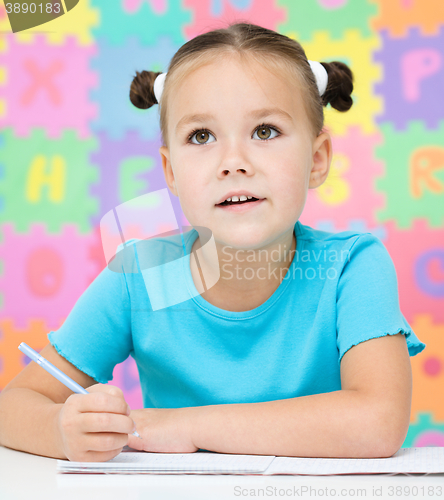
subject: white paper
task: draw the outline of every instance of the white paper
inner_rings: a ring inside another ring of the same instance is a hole
[[[262,473],[269,467],[275,457],[269,456],[225,454],[206,452],[179,454],[172,453],[123,452],[107,462],[78,462],[57,460],[57,472],[80,472],[84,473],[95,472],[115,473],[146,472],[199,473],[239,473],[243,474]]]
[[[57,472],[68,473],[97,473],[114,474],[118,473],[129,474],[137,473],[170,474],[248,474],[271,475],[283,474],[298,475],[323,475],[377,473],[444,473],[444,447],[419,447],[417,448],[402,448],[393,456],[389,458],[368,459],[328,458],[305,458],[250,455],[223,454],[208,452],[201,452],[181,454],[165,453],[129,452],[125,450],[114,458],[106,462],[77,462],[57,460]]]
[[[263,475],[284,474],[323,475],[377,473],[444,473],[444,447],[418,447],[416,448],[401,448],[393,457],[375,459],[317,458],[276,457]]]

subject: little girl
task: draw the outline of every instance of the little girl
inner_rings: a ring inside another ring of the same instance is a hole
[[[184,272],[189,300],[158,309],[152,307],[142,272],[121,274],[106,267],[80,298],[61,328],[48,334],[50,343],[40,353],[90,392],[76,395],[32,362],[0,394],[0,445],[40,455],[79,461],[106,461],[117,455],[125,445],[150,452],[192,453],[200,449],[224,453],[311,457],[356,458],[390,457],[403,445],[410,421],[412,379],[410,358],[425,349],[400,311],[395,267],[382,242],[372,234],[347,231],[332,233],[314,229],[299,222],[309,189],[317,188],[327,179],[332,157],[331,137],[323,128],[323,105],[345,112],[351,107],[352,73],[344,63],[308,61],[299,43],[283,35],[252,24],[238,23],[200,35],[183,45],[174,56],[166,74],[144,71],[137,73],[131,86],[130,100],[141,109],[160,104],[160,125],[164,143],[160,149],[165,178],[193,229],[182,236],[187,256]],[[131,355],[137,361],[145,408],[130,411],[120,388],[105,384],[112,379],[113,368]],[[176,248],[177,237],[154,237],[160,260]],[[202,227],[211,231],[215,252],[200,244]],[[216,275],[215,285],[202,288],[202,276]],[[130,242],[140,260],[143,240]],[[142,439],[132,435],[135,426]]]

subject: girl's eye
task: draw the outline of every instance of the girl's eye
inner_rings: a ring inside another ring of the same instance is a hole
[[[261,124],[255,131],[253,135],[254,138],[254,134],[258,133],[258,135],[259,139],[264,140],[268,140],[270,139],[271,131],[277,132],[275,136],[271,137],[271,139],[276,137],[276,136],[280,135],[279,131],[276,128],[266,124]]]
[[[211,135],[212,137],[212,134],[205,130],[200,129],[202,130],[199,130],[193,131],[189,137],[189,141],[190,141],[194,144],[207,144],[207,137]],[[196,136],[196,142],[193,141],[194,136]],[[209,141],[212,142],[214,141]]]
[[[276,128],[267,124],[263,124],[256,128],[253,137],[257,132],[258,137],[261,141],[265,141],[276,137],[280,135],[280,131]],[[215,137],[211,133],[204,129],[199,129],[194,131],[189,135],[188,141],[194,144],[201,144],[199,145],[207,144],[215,141],[208,141],[209,136]],[[274,131],[276,135],[270,137]],[[196,137],[197,142],[193,141],[194,137]]]

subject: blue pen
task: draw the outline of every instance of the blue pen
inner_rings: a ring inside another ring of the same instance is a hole
[[[43,357],[37,352],[27,345],[26,343],[22,342],[18,347],[23,353],[38,364],[67,387],[76,393],[81,394],[88,394],[88,392],[82,387],[56,367]],[[141,439],[141,437],[136,431],[132,434]]]

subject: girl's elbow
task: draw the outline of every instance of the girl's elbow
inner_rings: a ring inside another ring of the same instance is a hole
[[[405,423],[406,419],[404,418],[397,418],[392,414],[385,419],[379,422],[379,429],[377,438],[378,446],[377,450],[380,458],[388,458],[397,453],[402,446],[407,436],[409,426],[409,422]]]

